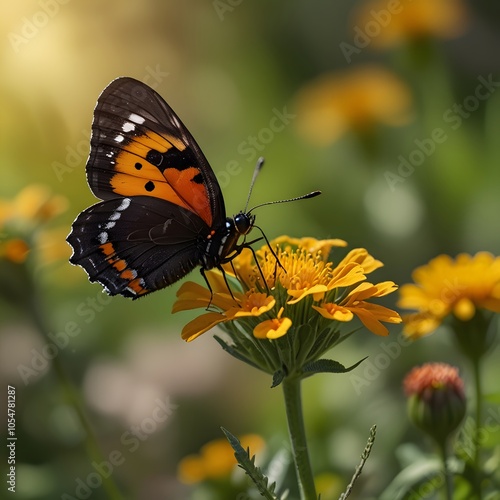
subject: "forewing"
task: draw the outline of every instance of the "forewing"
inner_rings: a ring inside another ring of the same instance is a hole
[[[89,185],[98,198],[105,200],[118,197],[147,196],[162,199],[197,214],[209,227],[220,226],[225,219],[225,208],[220,188],[214,173],[195,140],[175,113],[158,93],[143,83],[132,78],[122,77],[111,82],[100,95],[94,112],[90,154],[86,169]]]

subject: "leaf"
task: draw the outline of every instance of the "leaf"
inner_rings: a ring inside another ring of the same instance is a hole
[[[235,453],[234,454],[239,465],[252,480],[262,497],[268,500],[279,500],[274,491],[276,486],[275,482],[269,486],[268,484],[269,480],[262,472],[260,468],[255,465],[255,455],[251,457],[249,455],[249,449],[245,450],[241,445],[240,441],[225,428],[221,426],[221,428],[229,442]]]
[[[273,379],[271,387],[272,388],[276,387],[281,384],[286,375],[286,373],[284,370],[280,369],[281,370],[277,370],[273,375]]]
[[[305,377],[310,376],[316,373],[347,373],[355,368],[367,358],[367,356],[353,365],[347,368],[343,365],[337,361],[332,360],[328,359],[320,359],[306,364],[303,368],[304,375]]]
[[[215,340],[219,343],[224,350],[237,359],[246,363],[255,368],[260,369],[260,367],[252,361],[246,357],[242,355],[239,351],[232,346],[216,335],[214,335]]]
[[[425,485],[426,491],[430,488],[433,488],[433,484],[437,479],[442,482],[442,465],[440,460],[436,458],[429,458],[412,464],[407,467],[397,474],[391,483],[379,497],[379,500],[398,500],[403,498],[414,488],[418,485]]]

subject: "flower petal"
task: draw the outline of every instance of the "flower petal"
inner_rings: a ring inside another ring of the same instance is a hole
[[[220,313],[212,312],[208,312],[194,319],[185,325],[182,331],[181,336],[183,340],[190,342],[195,339],[199,336],[212,328],[218,324],[229,320],[227,317]]]
[[[260,323],[254,328],[253,333],[256,338],[265,339],[275,339],[281,337],[287,333],[292,324],[291,319],[285,317],[283,318],[267,320]]]
[[[319,312],[323,317],[327,319],[345,322],[352,320],[353,314],[350,310],[344,307],[338,305],[334,303],[324,303],[320,306],[312,306],[312,308]]]

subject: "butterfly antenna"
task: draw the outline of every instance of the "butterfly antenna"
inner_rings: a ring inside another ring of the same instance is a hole
[[[247,213],[247,210],[250,199],[255,182],[258,175],[264,163],[264,159],[263,157],[259,157],[256,164],[253,174],[247,199],[244,211],[244,213]]]
[[[321,191],[317,190],[301,196],[300,196],[288,199],[272,201],[270,202],[266,202],[255,206],[246,213],[250,213],[257,208],[264,206],[275,204],[292,202],[295,201],[312,198],[317,196],[321,194]]]

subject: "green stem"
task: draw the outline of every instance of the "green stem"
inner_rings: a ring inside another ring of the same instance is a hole
[[[97,439],[89,421],[85,413],[84,407],[81,401],[80,394],[70,379],[67,375],[60,358],[60,352],[52,360],[52,366],[66,399],[75,411],[79,419],[80,423],[86,434],[85,444],[86,450],[90,460],[99,464],[106,461],[100,449]],[[33,323],[47,342],[52,342],[48,336],[49,330],[46,325],[44,317],[36,297],[34,297],[28,307]],[[107,496],[111,500],[122,500],[123,498],[111,475],[102,475],[102,484]]]
[[[445,496],[446,500],[453,500],[453,479],[451,473],[449,469],[447,460],[448,456],[447,450],[448,446],[448,438],[439,443],[438,444],[443,465],[443,471],[445,479]]]
[[[475,487],[478,500],[482,500],[482,479],[481,456],[481,433],[482,411],[482,401],[483,397],[482,392],[482,385],[480,361],[481,357],[474,357],[473,362],[473,369],[475,392],[475,422],[476,424],[474,438],[474,457],[475,479]]]
[[[293,455],[298,482],[301,500],[316,500],[317,496],[309,457],[303,417],[301,397],[301,380],[297,377],[288,377],[284,379],[282,384],[286,411],[287,420]]]

